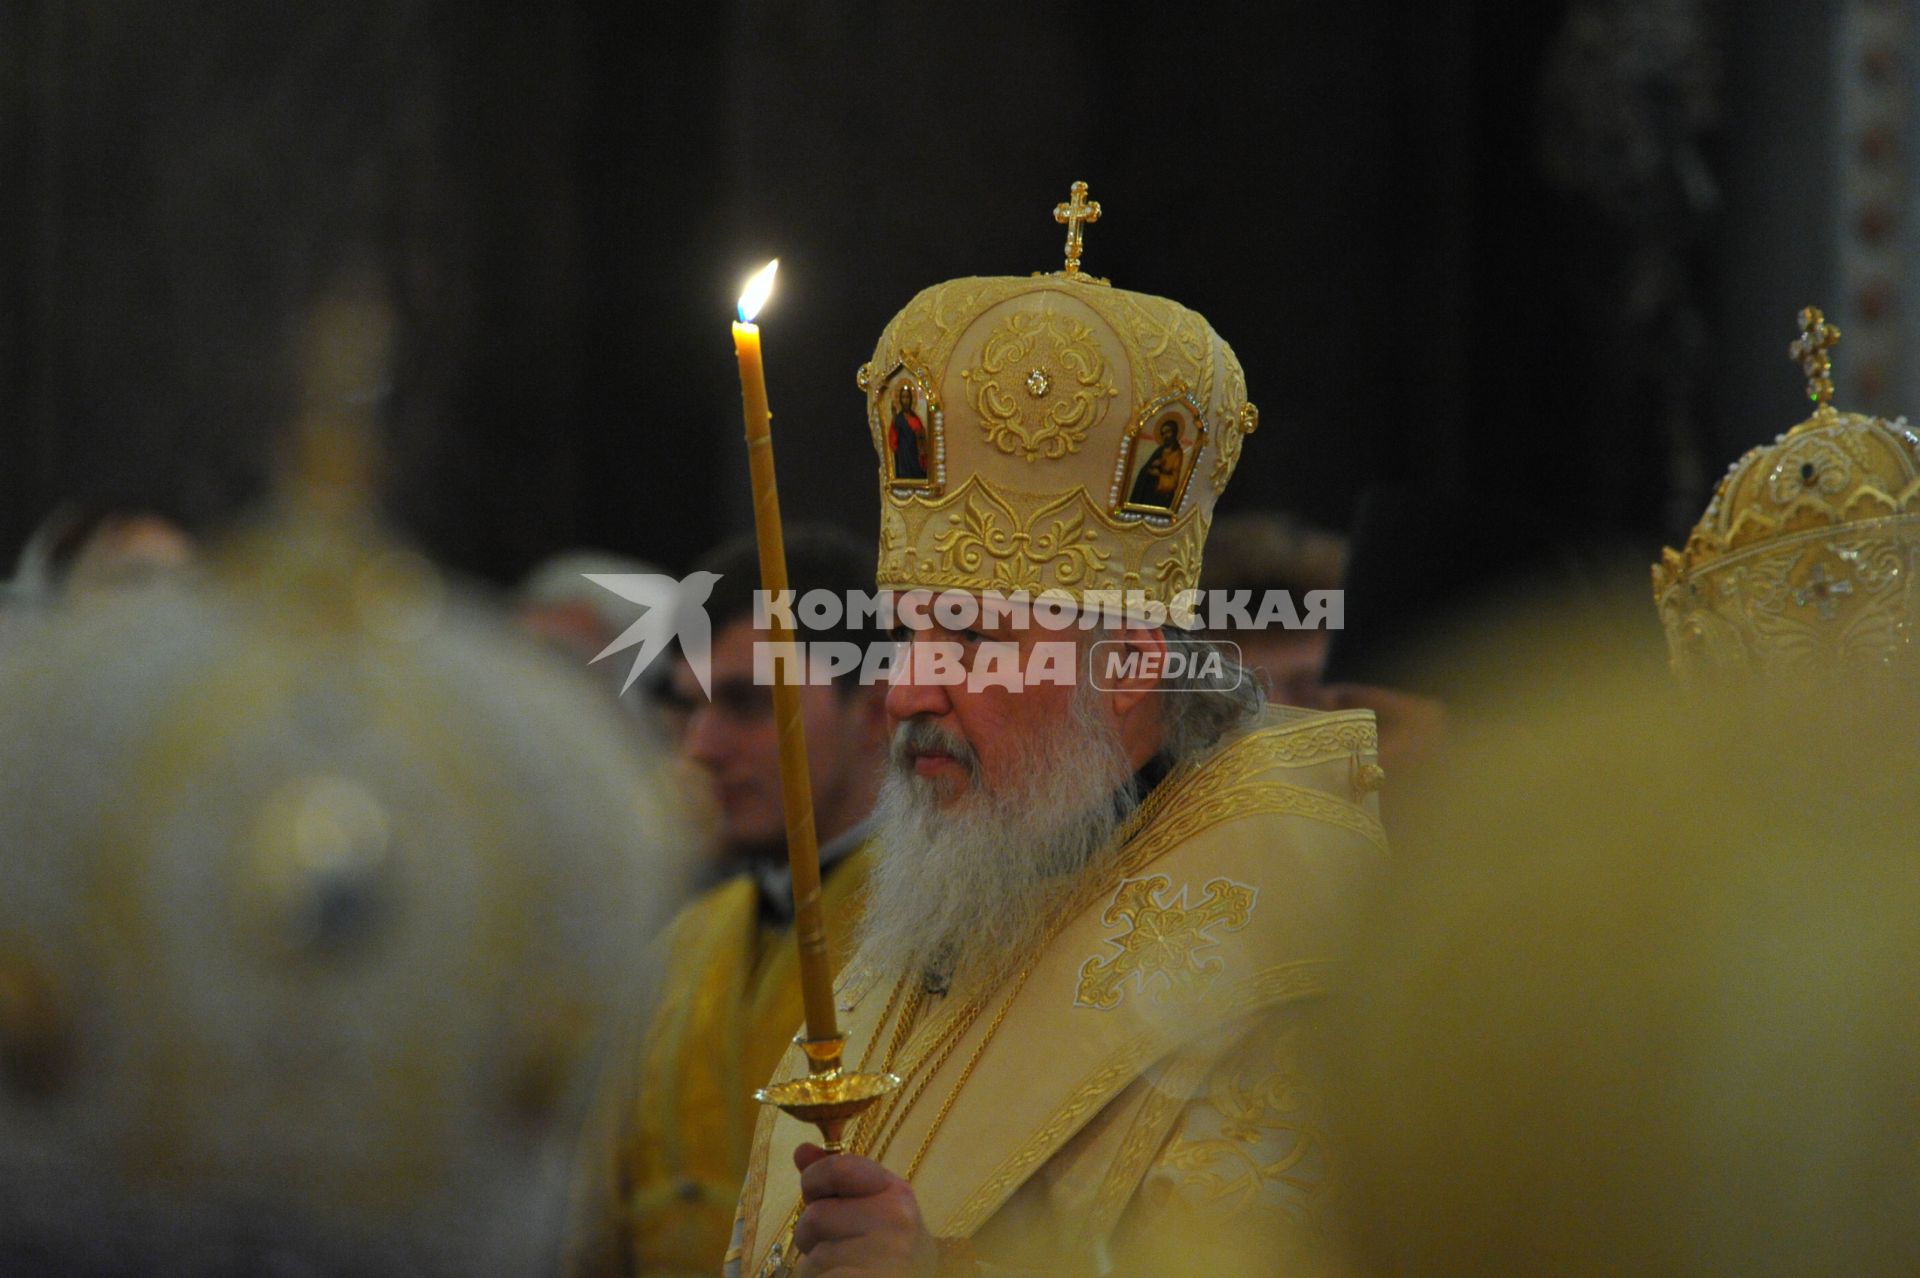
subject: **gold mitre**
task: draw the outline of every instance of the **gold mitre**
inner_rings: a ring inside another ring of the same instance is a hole
[[[925,289],[892,319],[858,377],[878,458],[882,519],[877,582],[884,591],[928,588],[1058,597],[1112,612],[1120,601],[1168,606],[1196,586],[1212,510],[1258,420],[1236,355],[1201,315],[1167,299],[1119,289],[1080,271],[1081,228],[1101,213],[1078,181],[1054,217],[1068,226],[1065,269],[1029,277],[965,277]]]
[[[1830,352],[1841,334],[1813,307],[1799,316],[1802,333],[1788,351],[1806,373],[1815,413],[1770,444],[1751,450],[1731,466],[1683,550],[1665,549],[1652,571],[1655,601],[1667,635],[1674,669],[1685,680],[1713,670],[1759,673],[1824,667],[1848,670],[1905,663],[1919,609],[1912,580],[1920,532],[1920,441],[1903,416],[1894,421],[1834,409]]]

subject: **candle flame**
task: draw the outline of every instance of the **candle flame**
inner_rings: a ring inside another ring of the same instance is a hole
[[[771,261],[748,280],[738,301],[738,312],[741,323],[751,323],[765,304],[770,294],[778,265],[778,258]]]

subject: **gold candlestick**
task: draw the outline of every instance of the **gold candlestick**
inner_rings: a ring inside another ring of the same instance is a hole
[[[775,647],[774,701],[806,1029],[797,1041],[808,1056],[809,1076],[768,1085],[754,1097],[818,1127],[828,1150],[839,1152],[846,1122],[900,1083],[892,1074],[868,1075],[843,1072],[844,1036],[839,1032],[832,992],[833,979],[820,894],[820,871],[792,631],[776,613],[770,638]],[[753,321],[769,295],[778,259],[751,278],[739,301],[739,319],[732,328],[740,372],[762,589],[776,598],[788,585],[759,331]]]

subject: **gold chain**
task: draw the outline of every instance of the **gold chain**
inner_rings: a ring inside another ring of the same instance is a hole
[[[907,982],[903,976],[895,985],[877,1023],[877,1028],[885,1028],[900,1000],[902,992],[907,988]],[[879,1042],[878,1033],[870,1038],[857,1068],[857,1072],[866,1072]],[[902,1026],[910,1021],[916,1013],[919,993],[917,989],[902,1014]],[[902,1030],[897,1028],[893,1040],[889,1046],[885,1065],[881,1068],[888,1068],[899,1046]]]
[[[931,1050],[914,1066],[914,1073],[925,1072],[910,1092],[904,1093],[899,1101],[888,1109],[883,1124],[876,1124],[876,1145],[871,1156],[877,1161],[882,1160],[914,1106],[940,1072],[984,1007],[984,999],[971,1002],[937,1044],[935,1050]]]
[[[943,1103],[904,1174],[904,1178],[910,1182],[918,1170],[932,1143],[982,1056],[1004,1022],[1014,1002],[1037,963],[1030,963],[1017,979],[1013,988],[963,1068],[954,1086]]]

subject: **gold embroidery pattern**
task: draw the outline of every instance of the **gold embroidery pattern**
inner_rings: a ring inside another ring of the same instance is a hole
[[[1017,277],[976,277],[925,290],[921,296],[931,296],[926,312],[939,333],[939,341],[928,346],[935,363],[943,362],[967,327],[980,315],[1000,302],[1024,292],[1030,287],[1029,282]]]
[[[753,1256],[764,1193],[771,1142],[777,1112],[770,1106],[762,1106],[756,1120],[751,1151],[736,1218],[740,1225],[739,1254],[744,1258]]]
[[[1363,809],[1315,790],[1278,783],[1246,784],[1231,790],[1201,772],[1195,779],[1196,807],[1175,813],[1169,820],[1147,832],[1124,853],[1116,868],[1123,875],[1131,875],[1176,844],[1207,828],[1256,813],[1293,814],[1327,822],[1359,833],[1383,852],[1387,851],[1383,827]]]
[[[1195,586],[1199,579],[1203,546],[1212,522],[1212,512],[1202,509],[1197,518],[1189,523],[1184,532],[1169,538],[1165,554],[1151,572],[1151,577],[1158,585],[1164,599],[1170,603]]]
[[[1362,835],[1383,854],[1388,850],[1383,827],[1362,807],[1334,798],[1324,792],[1277,782],[1251,784],[1249,779],[1271,768],[1295,762],[1301,737],[1310,739],[1327,730],[1353,726],[1373,732],[1371,716],[1360,711],[1327,724],[1318,716],[1299,724],[1260,729],[1237,738],[1196,766],[1180,769],[1153,791],[1161,810],[1172,814],[1143,824],[1137,837],[1127,842],[1112,869],[1113,877],[1128,878],[1175,846],[1203,830],[1254,813],[1292,814],[1325,821]],[[1089,907],[1108,888],[1103,884],[1077,904],[1076,911]]]
[[[1792,543],[1787,553],[1772,553],[1735,561],[1720,580],[1720,612],[1737,611],[1761,648],[1782,661],[1816,661],[1823,651],[1848,661],[1899,648],[1901,619],[1908,614],[1906,564],[1920,540],[1911,530],[1887,537],[1863,536]]]
[[[1765,478],[1766,489],[1773,502],[1783,507],[1788,507],[1805,498],[1812,497],[1828,502],[1848,492],[1856,483],[1853,463],[1847,453],[1832,440],[1814,437],[1809,439],[1789,456],[1783,456],[1771,469]]]
[[[1326,1196],[1331,1182],[1325,1135],[1316,1122],[1325,1104],[1303,1066],[1300,1025],[1287,1021],[1258,1036],[1228,1067],[1215,1072],[1203,1100],[1191,1107],[1156,1167],[1166,1175],[1176,1196],[1187,1205],[1205,1208],[1210,1214],[1231,1215],[1257,1207],[1291,1209],[1312,1217]]]
[[[1129,980],[1144,995],[1149,989],[1156,1004],[1192,1000],[1224,965],[1219,957],[1204,952],[1220,943],[1210,930],[1237,931],[1248,923],[1257,900],[1257,889],[1221,877],[1205,884],[1203,900],[1189,907],[1187,886],[1168,898],[1173,883],[1167,875],[1150,876],[1121,883],[1101,921],[1111,925],[1126,922],[1128,931],[1107,941],[1118,952],[1108,957],[1093,956],[1083,964],[1075,1004],[1105,1011],[1119,1007]]]
[[[987,440],[1003,454],[1017,454],[1030,463],[1041,457],[1051,461],[1077,451],[1091,432],[1100,427],[1119,392],[1093,329],[1083,321],[1056,314],[1040,316],[1016,311],[1003,319],[982,348],[979,364],[960,373]],[[1048,389],[1033,393],[1031,370],[1044,369],[1040,380]]]
[[[1216,491],[1224,489],[1238,463],[1244,439],[1258,428],[1259,410],[1246,400],[1247,388],[1243,369],[1229,348],[1222,352],[1227,371],[1227,403],[1239,405],[1236,421],[1222,432],[1211,480]]]
[[[909,534],[906,520],[899,510],[883,503],[881,510],[881,531],[878,570],[878,580],[884,583],[910,580],[914,572],[914,564],[918,557],[917,551]]]
[[[1337,715],[1314,713],[1304,719],[1261,727],[1233,739],[1199,762],[1178,770],[1152,792],[1151,800],[1157,804],[1156,814],[1175,808],[1175,817],[1168,820],[1149,820],[1139,828],[1140,837],[1129,844],[1129,849],[1144,847],[1150,840],[1158,842],[1157,831],[1172,824],[1181,809],[1192,811],[1272,767],[1293,762],[1300,752],[1298,741],[1325,729],[1350,724],[1371,726],[1371,715],[1366,712],[1342,712]],[[1145,860],[1129,857],[1125,862],[1129,875]],[[1157,857],[1163,846],[1150,854]]]
[[[1095,1238],[1104,1238],[1116,1227],[1131,1195],[1136,1190],[1175,1121],[1217,1062],[1217,1053],[1191,1051],[1164,1067],[1137,1109],[1134,1119],[1094,1200],[1089,1216],[1088,1234]]]
[[[1298,768],[1350,756],[1355,753],[1372,755],[1377,752],[1377,729],[1374,721],[1348,719],[1290,734],[1274,741],[1269,756],[1270,761],[1281,766]]]
[[[1204,403],[1211,394],[1213,342],[1201,316],[1169,299],[1121,291],[1111,295],[1113,303],[1104,317],[1129,338],[1133,351],[1145,366],[1159,372],[1166,370],[1191,370],[1190,379]]]
[[[1331,729],[1370,724],[1370,714],[1347,712],[1338,718],[1316,715],[1302,720],[1259,728],[1229,742],[1205,760],[1184,781],[1197,795],[1208,795],[1233,788],[1274,767],[1294,764],[1311,757],[1324,747],[1322,734]]]
[[[939,1233],[963,1236],[972,1233],[1037,1166],[1086,1121],[1093,1111],[1110,1101],[1116,1091],[1166,1048],[1164,1042],[1141,1042],[1129,1046],[1086,1077],[1065,1104],[994,1171],[960,1206]],[[1300,997],[1325,991],[1326,961],[1311,960],[1276,966],[1231,990],[1217,1003],[1215,1021],[1224,1022],[1290,997]]]
[[[1247,1001],[1251,1006],[1267,1006],[1291,1001],[1327,992],[1327,984],[1323,976],[1331,965],[1324,961],[1300,961],[1270,968],[1258,975],[1249,986],[1251,992]]]
[[[1168,526],[1116,522],[1079,489],[1042,501],[1027,494],[989,488],[974,476],[956,492],[938,500],[894,494],[889,485],[882,506],[878,580],[883,589],[1028,590],[1032,593],[1145,590],[1148,596],[1167,604],[1197,585],[1202,546],[1211,517],[1198,507]],[[1128,572],[1114,552],[1139,553],[1142,563],[1137,572]],[[1144,545],[1113,534],[1152,526]]]
[[[984,489],[969,493],[963,513],[948,514],[954,526],[933,540],[941,573],[973,580],[980,578],[986,561],[992,561],[991,584],[1005,590],[1029,587],[1036,582],[1076,585],[1087,581],[1104,567],[1110,555],[1094,543],[1094,532],[1086,527],[1085,511],[1072,509],[1075,504],[1072,494],[1040,508],[1024,522],[1001,496]]]
[[[950,1235],[967,1235],[997,1206],[1007,1190],[1024,1180],[1029,1171],[1081,1126],[1092,1110],[1106,1103],[1118,1089],[1137,1075],[1140,1067],[1137,1050],[1128,1050],[1089,1075],[1066,1104],[1028,1138],[1027,1142],[971,1195],[941,1232]]]

